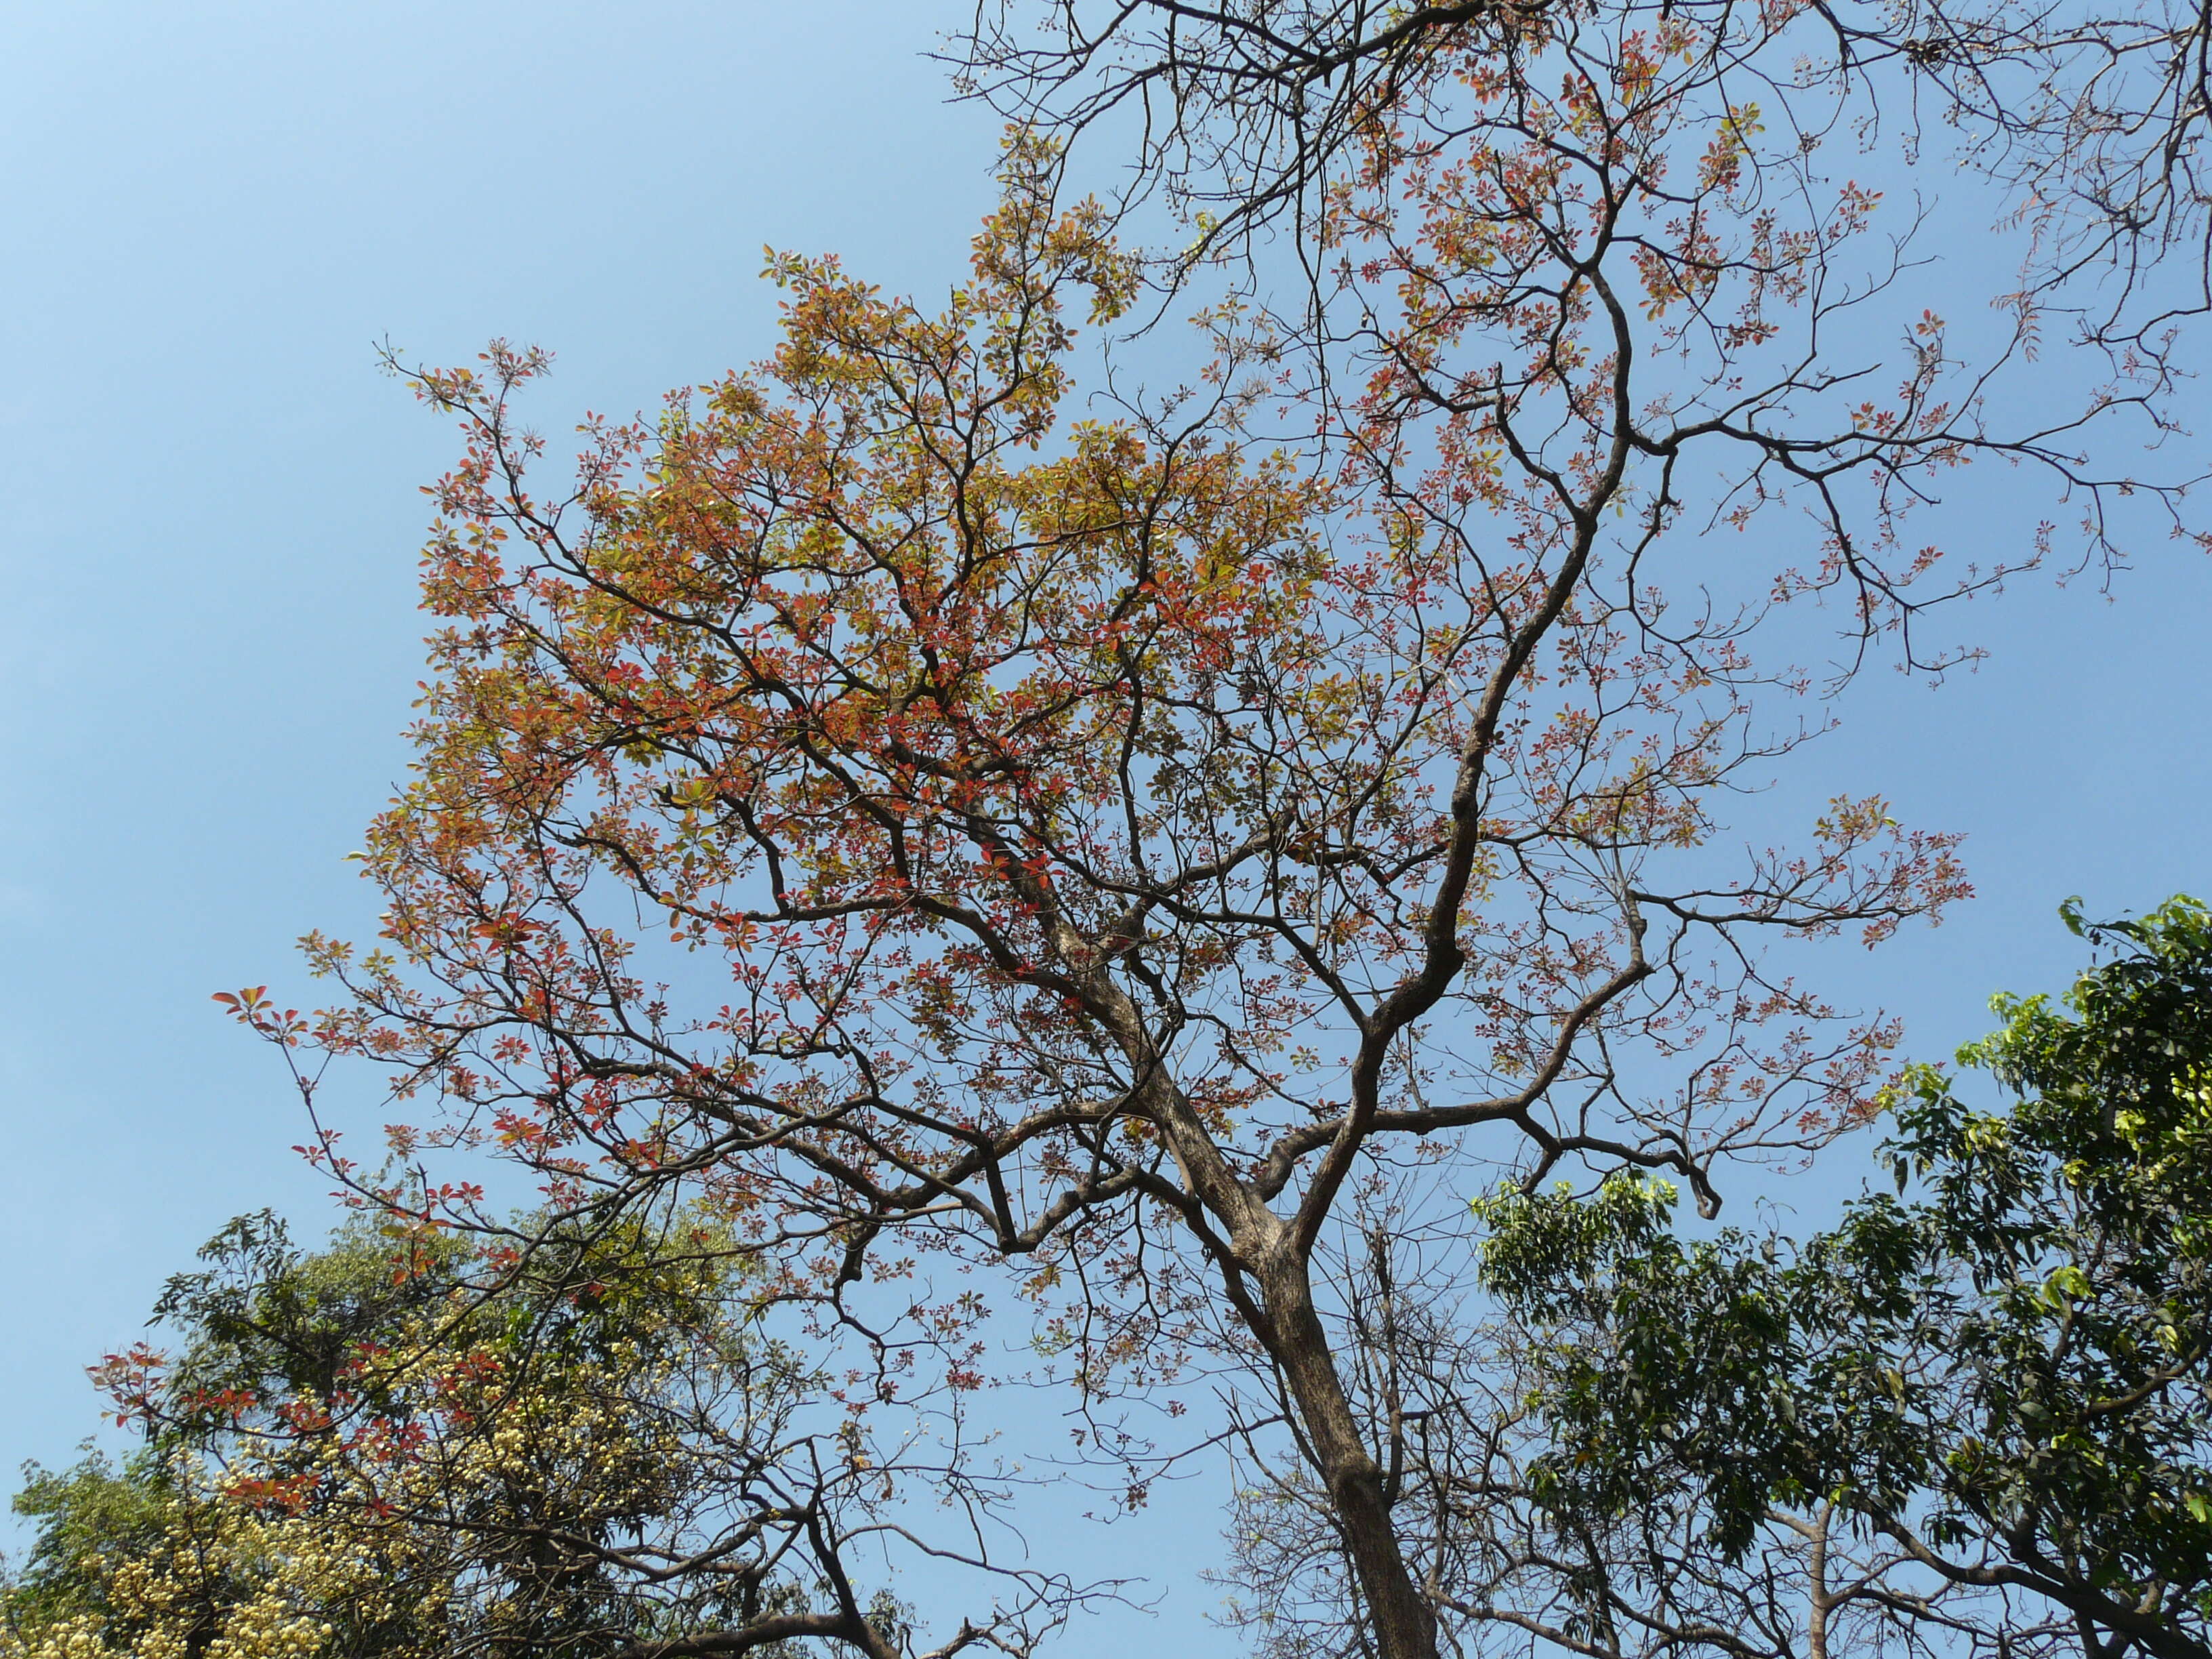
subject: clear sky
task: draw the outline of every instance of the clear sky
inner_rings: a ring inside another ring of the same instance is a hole
[[[290,941],[311,926],[361,936],[373,907],[342,859],[398,775],[420,656],[413,586],[427,482],[452,454],[452,435],[374,368],[379,338],[425,361],[462,361],[495,334],[553,349],[560,368],[537,409],[556,438],[586,407],[622,414],[763,351],[774,308],[757,276],[762,245],[836,251],[888,288],[936,289],[959,274],[971,225],[988,199],[996,126],[984,112],[945,105],[942,72],[921,55],[963,8],[951,0],[580,3],[390,0],[374,5],[70,3],[0,7],[0,462],[7,696],[0,707],[0,1466],[64,1460],[95,1420],[82,1366],[132,1338],[162,1279],[229,1215],[264,1204],[312,1216],[321,1188],[290,1154],[301,1114],[264,1053],[216,1016],[212,990],[296,977]],[[2030,580],[1972,615],[1991,662],[1938,690],[1877,675],[1856,693],[1824,760],[1838,792],[1884,789],[1912,823],[1960,829],[1981,896],[1940,930],[1838,968],[1850,993],[1905,1012],[1917,1049],[1939,1054],[1979,1029],[1989,990],[2051,987],[2075,958],[2052,908],[2077,891],[2094,912],[2142,908],[2179,889],[2209,895],[2204,670],[2212,566],[2175,545],[2153,544],[2110,598]],[[1183,1587],[1158,1628],[1184,1652],[1200,1592]],[[1201,1543],[1213,1529],[1201,1504],[1180,1522]]]

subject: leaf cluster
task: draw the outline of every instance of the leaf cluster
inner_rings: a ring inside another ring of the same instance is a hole
[[[1668,1486],[1691,1493],[1712,1551],[1741,1563],[1780,1510],[1834,1507],[1940,1581],[2034,1592],[2121,1651],[2201,1654],[2212,1599],[2212,912],[2179,898],[2140,921],[2077,928],[2114,956],[2081,975],[2066,999],[1999,998],[2002,1028],[1959,1056],[2014,1096],[1994,1111],[1967,1104],[1942,1070],[1917,1068],[1896,1094],[1884,1157],[1899,1191],[1862,1197],[1836,1227],[1791,1249],[1737,1232],[1689,1240],[1669,1225],[1670,1189],[1618,1176],[1587,1201],[1561,1193],[1483,1200],[1485,1279],[1516,1318],[1537,1332],[1535,1401],[1553,1442],[1533,1467],[1535,1491],[1560,1516],[1623,1516]]]

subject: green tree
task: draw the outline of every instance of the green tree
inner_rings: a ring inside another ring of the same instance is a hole
[[[1790,1577],[1808,1613],[1801,1629],[1764,1636],[1728,1620],[1703,1639],[1719,1650],[1830,1652],[1845,1614],[1903,1638],[1942,1626],[2003,1653],[2076,1644],[2087,1655],[2205,1656],[2212,1592],[2212,910],[2178,898],[2142,921],[2072,927],[2107,953],[2063,999],[1999,997],[2000,1030],[1958,1056],[2012,1097],[1998,1109],[1968,1104],[1944,1070],[1917,1067],[1893,1099],[1894,1133],[1882,1152],[1898,1192],[1862,1197],[1836,1228],[1791,1249],[1735,1232],[1692,1242],[1670,1227],[1671,1188],[1617,1176],[1589,1200],[1564,1193],[1486,1200],[1485,1279],[1520,1330],[1538,1441],[1518,1486],[1583,1577],[1583,1636],[1623,1629],[1629,1609],[1669,1629],[1711,1622],[1719,1593],[1742,1607],[1772,1600]],[[1678,1521],[1667,1551],[1638,1545],[1662,1510]]]

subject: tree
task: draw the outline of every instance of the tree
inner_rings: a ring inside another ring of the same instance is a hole
[[[359,1601],[365,1586],[331,1562],[302,1528],[222,1498],[196,1467],[143,1454],[118,1467],[95,1454],[58,1474],[32,1467],[15,1510],[38,1523],[33,1548],[25,1572],[0,1589],[0,1651],[11,1659],[88,1659],[110,1654],[252,1656],[252,1659],[326,1651],[339,1631],[326,1615],[335,1603]],[[349,1653],[416,1652],[404,1644],[341,1641],[336,1650]],[[321,1571],[300,1571],[311,1559]]]
[[[2127,532],[2184,529],[2179,488],[2102,452],[2164,430],[2160,364],[2104,375],[2072,413],[2008,400],[2044,315],[2031,299],[1959,332],[1896,289],[1906,256],[1869,185],[1824,172],[1822,138],[1870,114],[1869,78],[1790,79],[1815,13],[1787,7],[1570,5],[1440,38],[1422,83],[1457,100],[1379,108],[1321,206],[1325,338],[1230,301],[1206,313],[1188,388],[1069,414],[1077,307],[1104,327],[1133,303],[1142,273],[1096,202],[1058,202],[1059,150],[1018,132],[968,280],[937,313],[884,296],[828,259],[776,258],[785,335],[769,363],[674,398],[656,422],[592,424],[577,483],[543,495],[512,401],[545,360],[507,348],[415,384],[469,434],[427,554],[426,601],[441,615],[415,783],[372,830],[366,865],[390,906],[382,946],[313,940],[312,964],[347,988],[319,1015],[235,1001],[315,1081],[310,1051],[380,1060],[430,1114],[401,1139],[413,1157],[463,1140],[536,1171],[556,1210],[593,1225],[688,1189],[723,1213],[778,1297],[811,1300],[875,1377],[876,1410],[966,1398],[988,1382],[988,1269],[1011,1265],[1042,1354],[1081,1390],[1085,1448],[1122,1462],[1133,1500],[1159,1466],[1136,1407],[1184,1409],[1173,1380],[1201,1364],[1294,1438],[1355,1565],[1362,1641],[1389,1659],[1433,1655],[1439,1608],[1393,1512],[1401,1424],[1365,1434],[1352,1396],[1358,1337],[1329,1282],[1351,1200],[1394,1169],[1671,1169],[1711,1206],[1718,1163],[1812,1148],[1868,1111],[1894,1027],[1841,1018],[1768,957],[1762,938],[1884,937],[1966,890],[1950,837],[1900,828],[1878,798],[1837,799],[1793,850],[1729,852],[1720,813],[1825,726],[1797,617],[1830,601],[1844,639],[1830,690],[1875,657],[1936,669],[1958,654],[1928,637],[1929,608],[2051,550],[2116,561]],[[1959,570],[1917,529],[1946,477],[1997,459],[2070,504],[2065,525],[2022,523],[2017,555]],[[398,1205],[459,1227],[497,1224],[428,1164]]]
[[[27,1568],[4,1590],[9,1659],[85,1659],[100,1654],[406,1659],[469,1655],[738,1655],[792,1659],[807,1638],[875,1659],[916,1653],[912,1614],[885,1593],[855,1589],[848,1562],[860,1544],[897,1531],[872,1495],[902,1465],[847,1414],[819,1412],[826,1380],[762,1330],[750,1288],[696,1215],[648,1241],[635,1224],[596,1236],[552,1227],[525,1267],[501,1267],[499,1299],[481,1297],[485,1251],[357,1219],[323,1251],[302,1256],[267,1214],[236,1220],[204,1250],[204,1270],[173,1279],[158,1311],[185,1340],[169,1359],[142,1346],[102,1368],[122,1419],[143,1431],[145,1445],[118,1468],[97,1455],[61,1475],[36,1471],[15,1507],[39,1524]],[[933,1650],[945,1656],[980,1643],[1018,1654],[1072,1599],[1063,1586],[1014,1575],[1008,1606]]]
[[[2091,1659],[2132,1653],[2202,1659],[2212,1617],[2212,912],[2178,899],[2142,921],[2075,929],[2114,954],[2079,977],[2062,1009],[2042,998],[1998,998],[2002,1028],[1959,1054],[2016,1097],[1995,1111],[1967,1106],[1943,1071],[1917,1067],[1893,1099],[1894,1132],[1883,1153],[1899,1192],[1862,1197],[1837,1228],[1791,1249],[1735,1232],[1690,1242],[1668,1225],[1672,1194],[1655,1183],[1615,1176],[1594,1200],[1512,1193],[1486,1201],[1485,1277],[1518,1329],[1524,1421],[1492,1429],[1521,1454],[1511,1476],[1532,1543],[1511,1588],[1549,1591],[1565,1635],[1614,1653],[1702,1646],[1721,1652],[1824,1655],[1915,1638],[2014,1656],[2074,1647]],[[1462,1471],[1422,1470],[1463,1510],[1493,1508]]]

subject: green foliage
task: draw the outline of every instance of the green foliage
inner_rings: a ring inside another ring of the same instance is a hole
[[[348,1386],[376,1385],[375,1374],[358,1365],[363,1345],[381,1343],[444,1309],[469,1267],[468,1252],[448,1235],[409,1241],[404,1249],[380,1225],[358,1217],[336,1232],[323,1249],[306,1254],[294,1245],[283,1220],[267,1210],[234,1218],[200,1249],[201,1269],[172,1276],[155,1306],[155,1317],[185,1337],[185,1346],[172,1371],[167,1402],[173,1411],[199,1395],[211,1402],[204,1413],[185,1410],[165,1426],[190,1441],[226,1420],[218,1402],[249,1392],[258,1398],[299,1395],[329,1400]]]
[[[2083,974],[2064,1000],[1999,997],[2000,1030],[1958,1055],[2013,1097],[1996,1110],[1966,1104],[1942,1069],[1914,1068],[1892,1097],[1894,1133],[1881,1153],[1898,1190],[1858,1200],[1838,1228],[1793,1249],[1735,1232],[1693,1243],[1670,1230],[1671,1188],[1618,1176],[1589,1200],[1559,1193],[1484,1199],[1486,1281],[1534,1338],[1534,1402],[1552,1436],[1534,1469],[1536,1490],[1559,1516],[1624,1516],[1668,1486],[1692,1495],[1712,1549],[1741,1563],[1773,1510],[1831,1505],[1925,1569],[1955,1581],[2029,1591],[2148,1653],[2202,1654],[2212,1610],[2212,911],[2178,898],[2141,921],[2070,926],[2111,957]]]
[[[634,1644],[807,1614],[812,1589],[802,1550],[777,1574],[774,1545],[807,1520],[807,1493],[782,1485],[792,1414],[817,1385],[810,1371],[754,1330],[750,1272],[720,1230],[687,1211],[648,1236],[640,1220],[550,1225],[526,1253],[397,1229],[383,1216],[358,1216],[319,1251],[301,1251],[270,1213],[237,1218],[203,1249],[199,1268],[171,1279],[156,1311],[182,1340],[173,1358],[141,1348],[105,1367],[118,1402],[146,1434],[143,1449],[118,1466],[95,1454],[60,1474],[33,1468],[15,1507],[37,1526],[23,1570],[0,1584],[0,1659],[61,1659],[111,1653],[410,1659],[458,1654],[612,1653]],[[789,1649],[766,1638],[753,1649],[770,1659]]]
[[[204,1267],[169,1279],[155,1315],[187,1339],[168,1372],[164,1431],[196,1444],[231,1420],[235,1401],[349,1398],[379,1413],[408,1412],[404,1364],[363,1364],[410,1344],[493,1354],[516,1375],[580,1376],[586,1368],[668,1359],[700,1346],[735,1340],[747,1313],[743,1271],[725,1232],[691,1215],[656,1231],[635,1218],[593,1226],[573,1220],[545,1224],[526,1256],[471,1244],[441,1230],[399,1231],[384,1215],[358,1215],[313,1254],[296,1249],[282,1219],[268,1211],[234,1219],[198,1252]]]
[[[113,1614],[107,1589],[115,1563],[145,1553],[165,1533],[173,1513],[173,1484],[161,1458],[142,1452],[118,1465],[103,1454],[89,1450],[79,1462],[57,1473],[31,1463],[24,1469],[25,1485],[12,1501],[13,1512],[36,1523],[28,1559],[3,1589],[7,1625],[42,1627],[69,1618]]]

